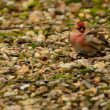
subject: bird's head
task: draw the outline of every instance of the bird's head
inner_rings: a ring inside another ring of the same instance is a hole
[[[81,21],[80,21],[78,22],[77,23],[77,29],[81,32],[83,33],[85,31],[86,27],[85,23]]]

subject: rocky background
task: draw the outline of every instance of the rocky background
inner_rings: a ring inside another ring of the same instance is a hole
[[[110,41],[109,37],[110,29],[110,0],[0,0],[0,110],[110,110],[110,50],[106,48],[103,52],[106,54],[103,56],[92,57],[88,58],[82,57],[78,59],[76,57],[77,54],[72,47],[68,41],[68,36],[71,31],[74,31],[76,21],[82,20],[86,22],[89,27],[93,27],[102,28],[106,32],[105,37]]]

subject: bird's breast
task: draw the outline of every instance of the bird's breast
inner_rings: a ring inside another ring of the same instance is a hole
[[[93,47],[92,49],[91,47],[86,41],[85,37],[83,36],[85,35],[79,35],[77,36],[71,36],[71,39],[70,40],[72,45],[75,50],[83,53],[84,51],[86,53],[94,51]]]
[[[75,46],[81,45],[79,46],[85,46],[86,45],[85,42],[83,34],[82,36],[80,35],[76,36],[73,36],[71,40],[72,40],[72,44]]]

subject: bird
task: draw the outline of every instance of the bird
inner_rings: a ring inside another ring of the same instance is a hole
[[[103,49],[104,50],[105,47],[110,48],[109,42],[108,42],[106,38],[105,40],[104,34],[99,32],[95,29],[88,29],[85,23],[86,22],[80,21],[78,23],[77,21],[76,27],[76,31],[75,29],[73,33],[73,31],[71,32],[70,33],[68,39],[74,49],[78,54],[85,55],[90,55],[88,56],[95,55],[96,53],[100,53]]]

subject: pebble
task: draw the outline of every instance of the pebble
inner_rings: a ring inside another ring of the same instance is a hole
[[[48,88],[45,86],[39,86],[41,87],[37,88],[35,94],[38,95],[43,94],[47,92],[48,92]]]
[[[71,69],[73,67],[77,67],[76,63],[72,62],[68,63],[63,63],[59,64],[59,67],[65,69]]]
[[[34,58],[40,58],[41,57],[40,53],[36,52],[35,52],[34,56],[36,57]]]
[[[19,37],[17,41],[18,44],[26,43],[30,43],[31,42],[31,38],[28,36],[21,36],[23,37]]]
[[[92,101],[100,100],[104,98],[105,97],[104,94],[101,94],[95,97],[92,97],[91,100]]]
[[[27,73],[29,73],[29,67],[25,65],[20,66],[22,67],[17,71],[17,74],[22,74],[23,75]]]
[[[83,107],[82,110],[89,110],[88,107]]]
[[[25,84],[19,87],[21,88],[19,89],[23,90],[30,87],[30,84]]]
[[[102,62],[98,62],[92,66],[97,69],[95,70],[98,72],[103,72],[106,67],[106,63]]]

